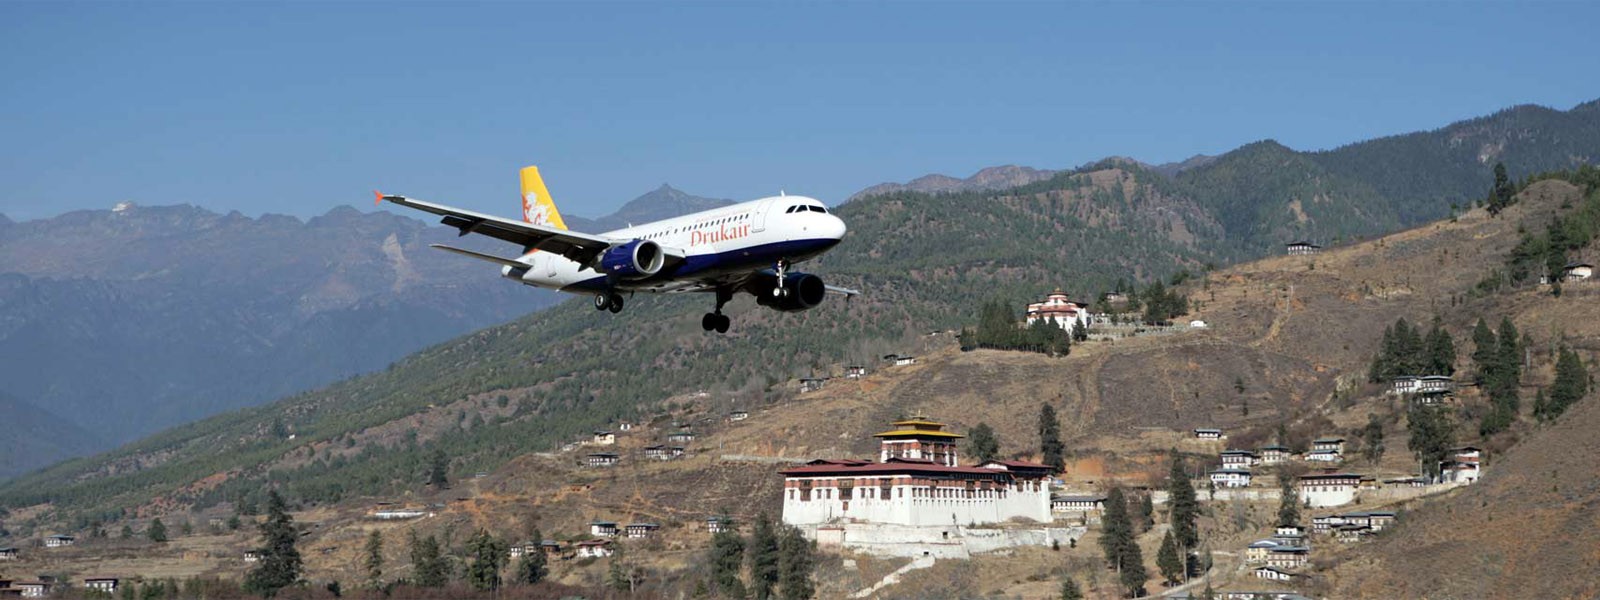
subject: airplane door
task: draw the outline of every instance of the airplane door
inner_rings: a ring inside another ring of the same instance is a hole
[[[757,214],[755,217],[752,229],[757,233],[765,231],[768,215],[773,212],[773,208],[777,201],[774,199],[768,199],[759,204],[756,210]]]

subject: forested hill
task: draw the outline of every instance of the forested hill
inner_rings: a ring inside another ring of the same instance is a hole
[[[703,389],[739,391],[758,399],[772,386],[840,362],[893,352],[930,330],[958,328],[983,300],[1000,296],[1015,304],[1060,285],[1080,292],[1107,288],[1119,277],[1130,279],[1200,268],[1220,241],[1221,227],[1190,201],[1169,194],[1165,180],[1143,169],[1110,167],[1051,179],[1005,193],[938,195],[902,193],[849,203],[837,211],[853,228],[845,242],[821,260],[803,265],[837,284],[873,291],[849,304],[835,298],[813,311],[785,315],[758,308],[746,297],[729,306],[735,327],[728,335],[707,335],[697,323],[712,301],[707,296],[639,297],[620,315],[595,312],[584,298],[425,350],[385,370],[268,405],[185,425],[101,456],[73,461],[17,479],[0,489],[0,505],[16,507],[52,501],[62,522],[80,525],[97,516],[157,500],[202,506],[264,491],[270,480],[303,501],[326,502],[348,496],[411,489],[427,452],[439,447],[453,457],[455,469],[486,470],[522,453],[544,449],[669,396]]]

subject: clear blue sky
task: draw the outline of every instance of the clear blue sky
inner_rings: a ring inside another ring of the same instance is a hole
[[[0,2],[0,212],[20,220],[129,200],[145,204],[191,203],[214,209],[316,215],[342,203],[366,207],[373,188],[510,215],[517,211],[516,168],[539,163],[564,212],[596,217],[665,182],[695,194],[745,199],[785,190],[836,202],[867,185],[939,172],[960,176],[997,163],[1061,169],[1115,154],[1163,163],[1271,137],[1297,149],[1321,149],[1380,135],[1433,128],[1523,102],[1563,109],[1600,96],[1596,3],[980,3],[519,3],[32,3]]]

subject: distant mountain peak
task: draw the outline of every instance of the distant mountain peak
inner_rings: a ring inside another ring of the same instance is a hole
[[[869,196],[905,191],[929,193],[1001,189],[1020,186],[1047,179],[1055,175],[1057,171],[1014,165],[1000,165],[981,169],[968,178],[963,179],[941,174],[928,174],[904,183],[886,182],[866,188],[849,197],[847,201]]]

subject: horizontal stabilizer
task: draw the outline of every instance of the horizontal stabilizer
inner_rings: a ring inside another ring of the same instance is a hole
[[[430,244],[430,247],[439,249],[476,259],[494,263],[514,268],[524,269],[529,267],[528,263],[523,263],[514,259],[501,257],[477,252],[438,244]]]
[[[827,285],[829,286],[825,286],[825,292],[847,296],[845,297],[849,298],[862,294],[859,291],[851,289]]]

